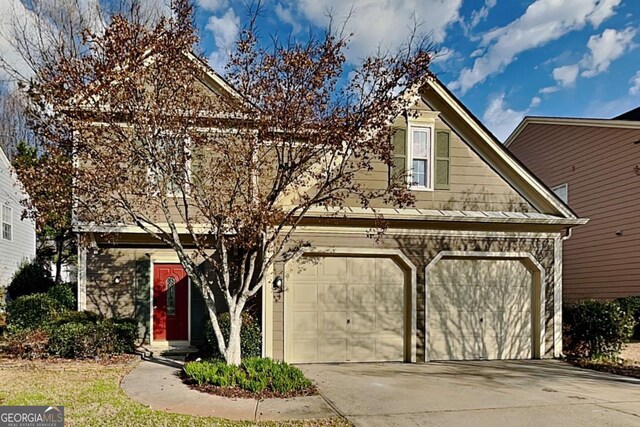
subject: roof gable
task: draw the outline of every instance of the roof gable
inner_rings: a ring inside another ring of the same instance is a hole
[[[530,171],[506,149],[488,129],[438,80],[434,78],[428,81],[422,92],[424,101],[432,108],[441,112],[442,119],[461,136],[464,141],[499,175],[508,183],[525,199],[541,213],[561,216],[565,218],[577,218],[576,214]]]

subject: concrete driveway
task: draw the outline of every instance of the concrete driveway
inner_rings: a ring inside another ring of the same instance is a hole
[[[580,369],[558,361],[510,361],[506,362],[448,362],[421,364],[328,364],[299,366],[309,378],[315,380],[322,395],[336,410],[358,426],[590,426],[640,426],[640,380]]]

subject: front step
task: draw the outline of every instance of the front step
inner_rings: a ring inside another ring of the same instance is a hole
[[[164,345],[160,346],[148,345],[141,345],[135,350],[144,359],[161,358],[180,362],[184,362],[187,355],[198,351],[197,347],[189,346],[170,346]]]

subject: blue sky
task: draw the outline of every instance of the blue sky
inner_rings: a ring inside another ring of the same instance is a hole
[[[430,34],[441,53],[432,66],[439,78],[503,141],[525,115],[531,115],[610,118],[640,105],[640,3],[636,0],[352,0],[266,0],[260,28],[264,36],[276,31],[283,37],[290,33],[303,38],[310,30],[322,28],[326,23],[326,11],[331,9],[338,20],[354,8],[349,27],[355,35],[347,56],[354,62],[379,45],[392,47],[404,40],[415,17],[422,31]],[[224,62],[225,54],[245,16],[244,2],[232,0],[197,0],[197,23],[201,30],[203,51],[214,68],[219,69]]]

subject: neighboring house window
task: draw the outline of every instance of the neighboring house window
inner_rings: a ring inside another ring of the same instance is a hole
[[[409,136],[404,128],[395,129],[392,136],[393,150],[393,165],[390,171],[390,178],[400,179],[405,183],[410,183],[412,189],[425,190],[449,190],[450,172],[451,167],[450,162],[450,132],[445,130],[437,130],[436,135],[435,148],[433,138],[433,128],[424,126],[410,126]]]
[[[3,204],[2,209],[2,239],[5,240],[12,241],[13,223],[13,215],[12,208]]]
[[[568,203],[568,186],[566,183],[552,188],[552,190],[563,202]]]

